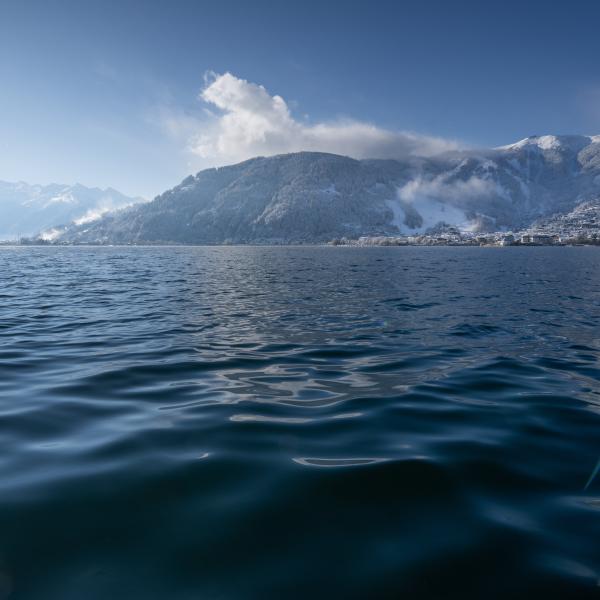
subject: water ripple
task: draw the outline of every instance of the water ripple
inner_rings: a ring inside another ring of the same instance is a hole
[[[341,597],[346,598],[597,598],[600,569],[600,479],[597,474],[600,454],[600,256],[595,248],[470,249],[466,248],[3,248],[0,256],[0,597],[32,599]]]

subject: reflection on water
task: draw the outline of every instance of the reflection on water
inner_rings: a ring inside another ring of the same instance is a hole
[[[596,248],[291,248],[219,247],[211,248],[0,248],[0,597],[62,599],[337,597],[482,598],[496,597],[597,598],[600,567],[600,478],[595,476],[600,449],[600,254]]]
[[[306,466],[325,467],[345,467],[368,465],[386,461],[388,459],[382,458],[337,458],[339,459],[331,458],[294,458],[293,460],[298,463]]]

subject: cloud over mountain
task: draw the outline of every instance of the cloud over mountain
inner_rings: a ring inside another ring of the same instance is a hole
[[[265,87],[237,77],[230,73],[208,75],[200,99],[210,107],[206,119],[195,123],[188,117],[171,117],[168,124],[169,131],[189,131],[188,144],[192,153],[200,158],[203,166],[232,163],[256,156],[264,156],[301,151],[319,151],[346,155],[356,158],[405,158],[409,156],[430,156],[458,148],[459,144],[455,141],[407,132],[399,132],[387,130],[370,123],[351,119],[342,119],[314,123],[300,121],[293,116],[287,103],[280,95],[271,95]]]

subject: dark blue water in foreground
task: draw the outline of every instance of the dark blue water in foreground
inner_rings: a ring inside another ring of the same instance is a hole
[[[600,248],[277,248],[225,247],[217,248],[0,248],[0,598],[57,600],[253,598],[598,598],[600,594],[600,474],[584,489],[600,456]]]

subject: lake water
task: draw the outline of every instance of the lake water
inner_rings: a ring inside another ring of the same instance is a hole
[[[0,598],[57,600],[253,598],[599,598],[600,592],[600,475],[592,477],[600,454],[600,248],[362,248],[295,247],[11,248],[0,248]]]

